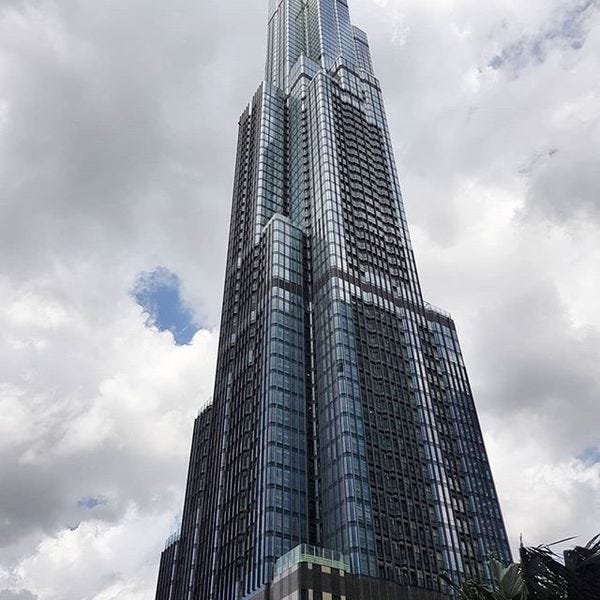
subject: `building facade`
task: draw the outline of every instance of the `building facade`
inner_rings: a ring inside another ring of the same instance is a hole
[[[454,323],[449,314],[426,303],[421,294],[379,83],[374,74],[367,36],[351,24],[347,0],[270,0],[266,77],[240,119],[217,373],[213,403],[196,420],[180,537],[169,542],[161,561],[157,600],[238,600],[244,598],[330,598],[414,600],[444,598],[451,594],[439,577],[487,579],[485,558],[492,555],[506,561],[512,558]],[[305,557],[282,572],[277,562],[302,547],[313,547],[311,556],[329,552],[340,554],[348,567],[328,574]],[[318,570],[321,589],[308,587]]]

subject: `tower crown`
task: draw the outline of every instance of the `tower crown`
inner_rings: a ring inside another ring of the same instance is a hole
[[[363,41],[366,36],[352,26],[347,0],[270,0],[266,70],[265,79],[285,90],[289,74],[299,58],[303,55],[327,69],[340,55],[351,64],[358,64],[359,55],[356,45],[358,35]]]

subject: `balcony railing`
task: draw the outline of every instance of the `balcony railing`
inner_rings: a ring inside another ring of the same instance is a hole
[[[439,314],[449,319],[453,319],[451,313],[445,310],[430,303],[425,301],[424,303],[426,310],[428,310]]]
[[[301,544],[290,551],[278,559],[275,565],[274,572],[275,576],[279,575],[293,566],[302,563],[307,563],[324,566],[345,571],[350,573],[350,564],[349,560],[344,554],[331,550],[324,549],[305,544]]]

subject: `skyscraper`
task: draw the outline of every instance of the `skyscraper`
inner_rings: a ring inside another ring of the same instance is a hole
[[[374,75],[367,36],[351,24],[346,0],[270,0],[266,77],[240,119],[236,167],[214,400],[195,423],[181,534],[171,539],[161,559],[157,600],[319,599],[388,600],[445,598],[449,593],[438,575],[444,572],[456,580],[487,577],[485,556],[510,560],[509,547],[454,324],[449,314],[426,303],[422,296],[406,221],[379,82]]]

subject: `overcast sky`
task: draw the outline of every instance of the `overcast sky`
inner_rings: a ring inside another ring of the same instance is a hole
[[[0,600],[152,600],[163,539],[178,527],[194,415],[212,393],[238,117],[260,82],[264,61],[267,0],[0,0],[0,583]],[[521,535],[534,545],[576,534],[589,539],[600,527],[600,2],[595,0],[350,0],[354,22],[369,33],[376,69],[383,86],[421,279],[427,299],[453,312],[458,326],[513,548]]]

